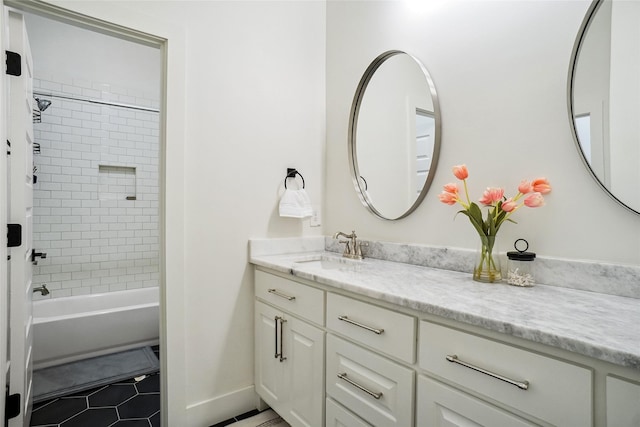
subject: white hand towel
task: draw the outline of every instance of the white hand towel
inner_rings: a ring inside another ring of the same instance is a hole
[[[286,189],[280,201],[279,208],[279,213],[281,217],[305,218],[313,216],[313,211],[310,199],[308,195],[304,189],[300,189],[294,190],[290,189]]]

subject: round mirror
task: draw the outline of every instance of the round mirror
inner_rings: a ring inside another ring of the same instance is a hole
[[[577,37],[572,57],[568,81],[570,122],[578,149],[585,164],[601,187],[613,198],[632,211],[640,214],[640,114],[640,33],[638,25],[640,21],[640,1],[596,0],[591,4]]]
[[[440,114],[434,85],[425,67],[414,57],[402,51],[393,50],[384,53],[377,57],[366,70],[357,88],[350,113],[349,134],[349,151],[351,172],[354,185],[363,204],[373,213],[382,219],[393,220],[405,217],[415,210],[425,196],[435,173],[440,145]]]

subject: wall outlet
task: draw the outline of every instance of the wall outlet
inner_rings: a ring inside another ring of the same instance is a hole
[[[321,226],[322,221],[321,220],[321,210],[320,206],[313,206],[312,209],[313,209],[313,213],[310,219],[310,227],[317,227]]]

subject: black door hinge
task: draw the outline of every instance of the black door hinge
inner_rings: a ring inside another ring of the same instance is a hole
[[[22,226],[19,224],[7,224],[7,247],[19,247],[22,243]]]
[[[10,155],[11,153],[11,149],[10,151],[11,145],[11,144],[9,140],[7,139],[6,141],[8,149],[7,147],[7,155]]]
[[[6,50],[6,74],[16,76],[21,76],[21,57],[18,53]]]
[[[5,427],[8,426],[8,420],[17,416],[21,413],[21,394],[9,394],[9,390],[8,385],[6,389],[5,402],[5,424],[4,422]]]

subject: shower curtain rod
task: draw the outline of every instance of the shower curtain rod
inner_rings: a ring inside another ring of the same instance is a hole
[[[109,102],[105,101],[86,98],[82,98],[52,93],[47,93],[36,91],[34,91],[33,94],[39,96],[58,98],[86,102],[103,105],[110,106],[119,107],[137,110],[142,111],[159,113],[159,109],[155,109],[153,108],[133,105],[121,103]]]

